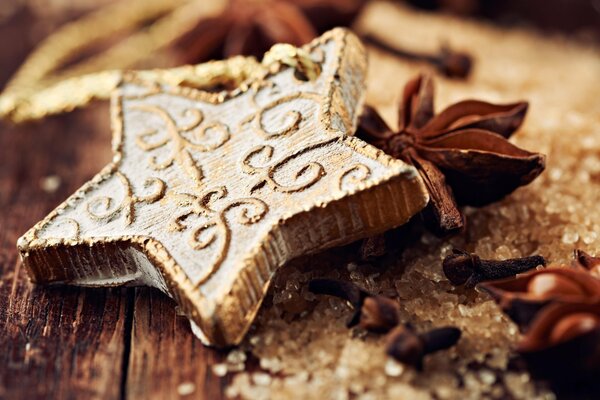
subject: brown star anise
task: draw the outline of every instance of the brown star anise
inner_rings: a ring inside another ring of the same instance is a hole
[[[600,303],[597,299],[570,303],[556,302],[544,308],[537,314],[517,347],[517,351],[525,360],[529,369],[535,377],[544,378],[560,385],[597,379],[600,373]]]
[[[229,0],[229,4],[219,16],[201,19],[195,28],[178,41],[176,46],[182,50],[182,63],[195,63],[214,58],[219,59],[239,55],[249,55],[260,57],[275,43],[287,43],[297,46],[303,45],[331,27],[349,25],[367,0]]]
[[[572,267],[564,266],[560,268],[549,268],[519,275],[515,277],[484,283],[478,287],[490,295],[500,306],[505,313],[523,330],[527,330],[535,316],[545,307],[555,302],[566,303],[591,302],[600,304],[600,275],[598,275],[598,266],[600,266],[600,258],[591,256],[580,250],[576,250]]]
[[[516,322],[524,333],[523,337],[517,348],[533,374],[537,377],[549,379],[554,383],[560,384],[595,379],[600,372],[600,279],[598,272],[600,265],[600,259],[577,249],[572,267],[549,268],[521,275],[514,278],[485,283],[480,286],[485,292],[491,295],[509,317]]]
[[[415,166],[420,173],[430,194],[430,202],[423,215],[433,231],[439,234],[453,233],[464,227],[464,217],[458,209],[458,205],[482,206],[500,199],[520,186],[528,184],[542,172],[545,166],[545,156],[523,150],[512,144],[507,140],[522,123],[528,107],[526,102],[498,105],[476,100],[465,100],[452,105],[438,114],[434,115],[432,79],[426,75],[420,75],[405,85],[399,116],[399,128],[395,131],[390,128],[372,107],[366,107],[361,119],[357,135],[391,155]]]

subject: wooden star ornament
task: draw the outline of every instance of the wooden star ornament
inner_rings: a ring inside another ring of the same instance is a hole
[[[124,79],[112,100],[113,143],[114,159],[108,166],[18,240],[18,245],[24,264],[35,283],[57,282],[88,286],[139,284],[154,286],[174,298],[191,321],[193,329],[206,344],[222,346],[239,343],[252,322],[276,269],[295,257],[351,242],[401,225],[426,205],[428,196],[416,170],[352,136],[363,99],[366,55],[358,39],[347,31],[336,28],[303,48],[320,67],[318,75],[306,80],[293,68],[283,64],[230,92],[212,93],[140,79],[142,74],[131,73]]]

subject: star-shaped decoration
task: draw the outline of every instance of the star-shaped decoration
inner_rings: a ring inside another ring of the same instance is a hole
[[[424,207],[429,198],[415,169],[352,136],[363,97],[366,55],[358,39],[348,31],[336,28],[303,48],[320,67],[320,73],[311,79],[302,79],[295,69],[282,64],[233,91],[218,94],[142,80],[141,75],[132,73],[121,85],[112,102],[114,160],[108,166],[18,240],[22,258],[34,282],[60,282],[77,285],[102,286],[129,284],[152,285],[174,298],[191,321],[194,330],[206,344],[223,346],[240,342],[252,322],[276,269],[292,258],[367,237],[402,224]]]

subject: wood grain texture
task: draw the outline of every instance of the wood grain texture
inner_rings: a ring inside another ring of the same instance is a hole
[[[224,361],[226,352],[214,350],[204,346],[190,331],[189,321],[183,316],[177,315],[175,303],[157,290],[146,288],[136,288],[131,344],[131,352],[127,377],[127,397],[133,399],[174,399],[195,398],[218,399],[222,397],[226,385],[229,381],[229,377],[220,378],[212,373],[211,365]]]
[[[57,204],[61,197],[91,175],[91,170],[108,156],[108,146],[99,145],[107,136],[100,131],[86,128],[99,112],[85,112],[71,119],[57,118],[40,124],[16,128],[2,125],[0,136],[0,157],[2,164],[0,179],[0,341],[0,398],[100,398],[115,399],[121,396],[122,365],[125,346],[124,337],[127,313],[131,313],[132,301],[131,289],[89,290],[70,288],[41,288],[30,284],[18,258],[14,241],[33,222]],[[53,194],[45,192],[39,182],[49,175],[58,175],[63,183]],[[87,130],[91,135],[81,134]]]
[[[211,364],[222,358],[222,354],[204,347],[191,332],[188,321],[176,315],[173,302],[157,291],[128,288],[106,289],[88,289],[60,286],[37,286],[30,283],[17,254],[16,240],[28,229],[111,160],[109,107],[107,103],[97,103],[88,109],[26,125],[16,126],[0,123],[0,399],[165,399],[178,397],[178,388],[181,383],[192,382],[196,390],[187,398],[223,399],[223,387],[227,380],[217,379],[210,371]],[[32,43],[26,40],[6,40],[0,46],[0,88],[30,50]],[[0,31],[4,37],[29,37],[36,20],[25,10],[0,24]],[[43,180],[50,176],[58,177],[61,183],[56,190],[44,190]]]
[[[166,398],[177,395],[177,389],[181,382],[193,382],[196,388],[194,398],[221,399],[222,384],[211,375],[210,363],[222,356],[212,350],[204,348],[191,332],[187,320],[177,317],[172,302],[158,292],[141,291],[134,302],[134,288],[106,289],[87,289],[59,286],[35,286],[29,282],[18,256],[15,244],[18,237],[110,159],[110,136],[107,105],[97,104],[93,109],[31,125],[15,127],[0,124],[0,349],[0,399],[81,399]],[[40,183],[46,176],[59,176],[61,183],[56,191],[45,192]],[[127,377],[128,367],[135,375]]]

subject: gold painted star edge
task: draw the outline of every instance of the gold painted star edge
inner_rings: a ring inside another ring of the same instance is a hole
[[[336,138],[355,151],[390,168],[390,173],[378,181],[359,182],[350,190],[337,192],[327,204],[315,204],[294,215],[284,215],[272,226],[268,235],[245,259],[238,278],[219,304],[207,304],[196,285],[159,241],[149,237],[125,236],[106,238],[40,239],[36,234],[46,224],[116,171],[121,160],[122,126],[122,111],[116,96],[112,112],[114,130],[113,147],[115,154],[114,161],[20,239],[18,246],[25,264],[34,282],[74,281],[78,278],[69,264],[81,257],[81,253],[93,248],[97,251],[103,251],[108,265],[126,262],[125,249],[132,247],[147,257],[150,265],[139,264],[129,272],[136,276],[157,274],[151,269],[156,268],[166,285],[160,288],[171,295],[197,327],[196,331],[206,344],[223,345],[239,343],[253,320],[275,270],[290,259],[290,254],[295,256],[342,244],[398,226],[424,207],[428,199],[423,185],[414,169],[353,137],[341,135]],[[286,249],[294,240],[292,227],[299,223],[309,227],[332,214],[354,218],[358,215],[366,222],[359,231],[333,237],[315,237],[313,241],[293,250]],[[347,69],[362,70],[363,77],[366,69],[364,50],[355,36],[344,30],[336,29],[307,45],[306,49],[310,51],[329,41],[335,41],[340,48],[336,77],[343,79],[348,75]],[[322,108],[322,121],[328,128],[332,126],[332,114],[350,133],[355,130],[356,112],[352,116],[336,110],[357,109],[362,99],[362,93],[355,93],[356,105],[341,105],[342,98],[332,77],[327,103]],[[172,87],[171,91],[193,98],[218,104],[240,95],[262,81],[246,82],[233,92],[216,94],[185,87]],[[124,76],[124,82],[135,82],[150,87],[157,86],[144,81],[135,72]],[[128,283],[125,276],[121,282],[116,275],[111,284]],[[359,174],[366,172],[358,170],[339,172]],[[392,200],[384,205],[381,199]],[[264,80],[271,76],[266,73]],[[373,205],[374,209],[364,205]]]

